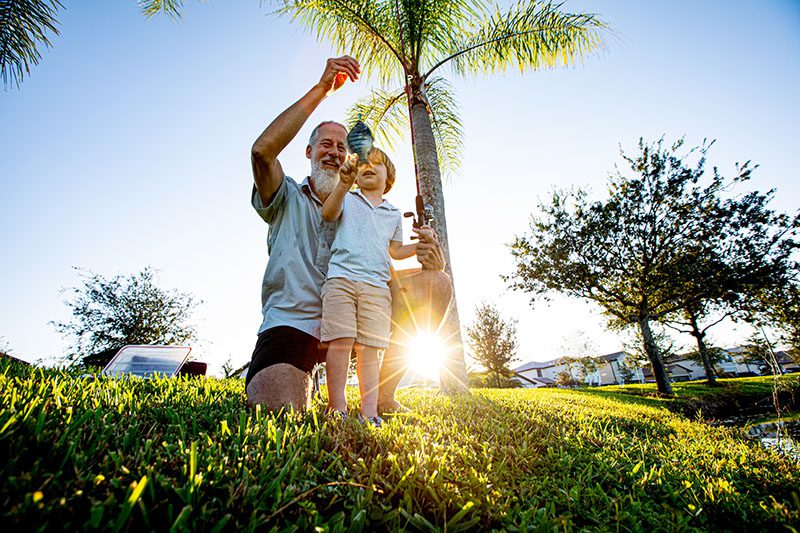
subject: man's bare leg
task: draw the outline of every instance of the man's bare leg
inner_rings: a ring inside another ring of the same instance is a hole
[[[296,412],[305,410],[310,403],[311,379],[309,374],[287,363],[280,363],[266,367],[259,371],[250,381],[246,390],[248,406],[261,405],[272,411],[277,411],[283,408],[292,409]]]
[[[452,282],[445,272],[434,270],[408,270],[395,273],[395,277],[390,284],[392,292],[392,317],[393,331],[390,342],[390,346],[385,352],[380,371],[380,382],[378,396],[378,413],[401,410],[402,406],[395,400],[396,390],[408,367],[408,362],[404,352],[407,345],[417,331],[437,331],[445,316],[453,295]]]
[[[326,357],[326,378],[328,393],[328,408],[345,414],[348,412],[345,391],[351,351],[354,343],[355,338],[341,338],[330,341]]]

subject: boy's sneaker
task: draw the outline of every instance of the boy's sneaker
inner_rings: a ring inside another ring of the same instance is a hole
[[[384,422],[380,416],[376,416],[368,418],[364,418],[359,412],[358,421],[363,425],[370,425],[376,428],[381,428]]]

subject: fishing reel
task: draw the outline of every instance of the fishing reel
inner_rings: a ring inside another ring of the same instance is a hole
[[[415,229],[425,225],[430,225],[435,218],[433,207],[429,204],[425,203],[421,195],[416,195],[416,212],[405,212],[403,216],[413,218],[412,224]],[[417,239],[417,236],[412,236],[411,239]]]

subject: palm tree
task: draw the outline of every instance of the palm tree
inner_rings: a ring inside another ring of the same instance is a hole
[[[366,75],[377,77],[383,87],[355,105],[349,113],[352,123],[360,114],[375,133],[391,144],[391,136],[405,130],[409,122],[419,190],[426,203],[432,206],[436,215],[434,225],[444,249],[448,273],[452,279],[441,172],[457,170],[461,146],[461,124],[449,84],[439,73],[446,69],[458,76],[502,73],[512,66],[527,71],[572,64],[603,45],[602,34],[607,26],[593,14],[573,14],[560,12],[560,5],[532,0],[522,0],[504,9],[489,5],[482,0],[279,0],[278,14],[289,15],[320,37],[330,39],[341,52],[353,55],[365,66]],[[444,332],[455,346],[442,373],[442,388],[449,391],[465,389],[467,382],[458,315],[454,300]]]
[[[0,76],[6,89],[14,84],[17,88],[25,75],[29,75],[31,65],[37,65],[41,57],[40,44],[50,49],[51,45],[48,35],[59,35],[56,15],[63,6],[59,0],[0,0]],[[164,14],[172,18],[180,18],[180,11],[184,0],[138,0],[140,11],[148,18],[158,14]]]

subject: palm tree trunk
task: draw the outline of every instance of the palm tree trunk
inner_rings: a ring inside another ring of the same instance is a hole
[[[411,86],[411,125],[421,194],[426,203],[432,206],[435,216],[432,226],[438,235],[446,262],[446,272],[455,286],[450,255],[442,184],[434,136],[425,98],[418,85]],[[454,289],[454,295],[441,332],[450,348],[445,359],[445,363],[440,376],[442,390],[450,395],[467,391],[468,384],[459,317]]]
[[[652,332],[649,325],[649,319],[646,314],[644,317],[639,319],[639,324],[643,340],[644,349],[651,363],[652,370],[657,384],[658,391],[663,394],[672,395],[673,391],[667,375],[666,370]]]

